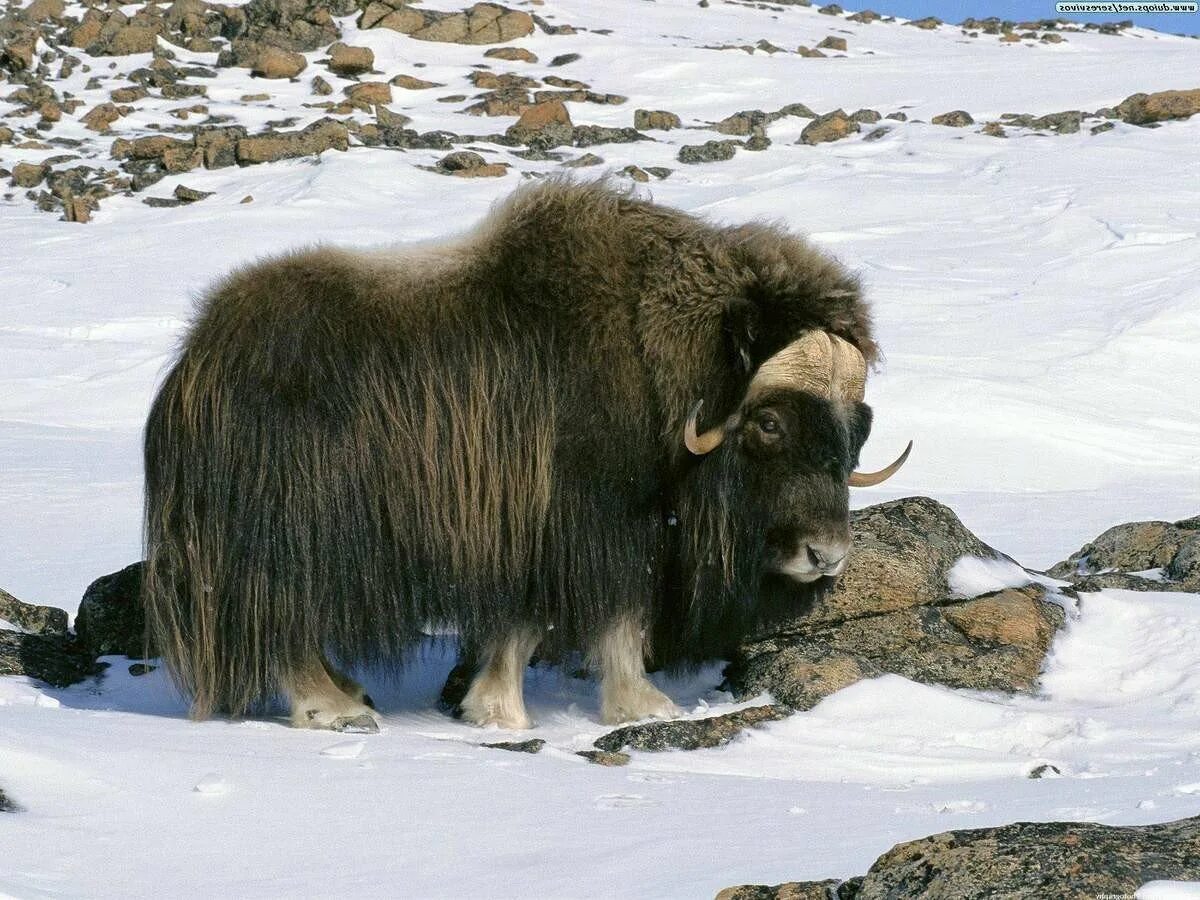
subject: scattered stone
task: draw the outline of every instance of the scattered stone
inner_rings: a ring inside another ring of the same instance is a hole
[[[443,84],[424,80],[405,74],[400,74],[391,79],[390,84],[397,87],[407,90],[423,90],[438,87],[443,87]]]
[[[392,95],[391,86],[385,82],[362,82],[348,86],[344,89],[344,93],[352,104],[361,107],[371,107],[388,104],[392,101]]]
[[[682,123],[678,115],[669,111],[638,109],[634,111],[634,128],[641,130],[669,130],[682,127]]]
[[[908,120],[906,113],[899,111],[895,111],[886,115],[885,118],[887,119],[904,122]]]
[[[618,767],[627,765],[630,761],[632,757],[625,753],[600,750],[586,750],[584,751],[577,751],[576,755],[584,758],[593,763],[604,766],[611,767]]]
[[[1028,772],[1028,777],[1032,779],[1040,779],[1044,778],[1057,777],[1061,775],[1061,770],[1057,767],[1051,764],[1041,764],[1036,766]]]
[[[128,666],[128,671],[131,676],[138,677],[148,674],[156,670],[158,666],[142,663],[133,663]]]
[[[742,145],[744,149],[755,152],[762,151],[770,147],[772,142],[765,134],[757,133],[750,136]]]
[[[935,115],[931,120],[932,124],[953,127],[963,127],[974,124],[974,120],[967,111],[959,110],[955,110],[943,114]]]
[[[481,746],[487,748],[532,754],[538,753],[546,744],[545,739],[534,738],[518,742],[511,741],[488,743],[482,743]]]
[[[243,205],[245,204],[252,203],[254,199],[252,195],[247,195],[238,202]]]
[[[0,812],[12,812],[17,810],[17,806],[9,799],[2,789],[0,789]]]
[[[798,143],[810,145],[838,140],[860,131],[860,125],[845,114],[844,110],[839,109],[817,117],[804,128]]]
[[[763,134],[766,126],[770,120],[768,114],[760,110],[749,110],[736,113],[720,121],[713,126],[717,132],[730,135],[745,136],[756,134]]]
[[[1132,95],[1117,105],[1116,110],[1118,117],[1129,124],[1142,125],[1177,119],[1185,119],[1200,112],[1200,88],[1186,90],[1171,90],[1148,94],[1140,93]]]
[[[525,144],[537,140],[544,149],[571,143],[573,139],[573,128],[570,116],[564,104],[556,99],[545,102],[531,105],[521,112],[517,122],[506,130],[506,135]]]
[[[823,6],[818,9],[818,13],[834,16],[842,16],[845,11],[839,4],[834,3]]]
[[[754,44],[756,49],[762,50],[770,55],[777,53],[784,52],[783,48],[779,47],[764,39],[761,39]]]
[[[617,729],[597,739],[593,744],[597,749],[618,753],[628,747],[638,750],[655,752],[675,749],[689,750],[721,746],[728,743],[744,730],[787,717],[793,711],[781,705],[766,705],[746,709],[724,715],[694,720],[673,720],[631,725]]]
[[[55,687],[65,687],[83,680],[101,670],[93,658],[79,642],[68,635],[50,634],[28,634],[0,629],[0,675],[21,675],[37,679]]]
[[[50,167],[44,164],[39,164],[20,162],[13,167],[11,181],[14,186],[25,188],[33,188],[40,184],[50,170]]]
[[[214,195],[215,192],[207,191],[209,192],[189,188],[181,184],[177,185],[173,193],[175,198],[186,204],[197,202]]]
[[[307,61],[302,54],[275,47],[267,46],[262,48],[254,58],[250,66],[251,72],[255,76],[271,79],[289,79],[297,77],[307,66]]]
[[[345,77],[352,77],[371,72],[374,66],[374,53],[370,48],[366,47],[347,45],[341,42],[337,42],[330,47],[328,65],[329,69],[336,74]]]
[[[793,116],[805,118],[816,118],[817,114],[803,103],[793,103],[780,108],[775,115],[776,117]]]
[[[808,58],[826,58],[826,55],[819,50],[812,49],[802,45],[797,48],[797,52],[801,57]]]
[[[837,891],[840,882],[834,879],[814,882],[794,882],[769,886],[765,885],[746,885],[723,889],[716,895],[715,900],[829,900],[840,897]]]
[[[535,20],[529,14],[491,3],[478,3],[463,11],[455,13],[413,9],[406,0],[374,0],[367,4],[358,21],[359,28],[387,28],[401,32],[419,40],[467,44],[503,43],[533,33]]]
[[[591,153],[585,153],[579,157],[566,161],[562,163],[563,167],[573,168],[586,167],[603,164],[603,158]]]
[[[931,16],[919,19],[910,21],[905,24],[924,30],[934,30],[944,23],[939,18]]]
[[[845,51],[848,49],[847,42],[844,38],[832,36],[828,36],[817,44],[817,49],[825,49],[841,51]]]
[[[538,57],[533,53],[525,48],[511,47],[500,47],[496,48],[492,48],[485,52],[484,56],[488,58],[496,58],[508,61],[520,61],[528,63],[538,63]]]
[[[635,165],[629,165],[622,169],[622,174],[628,175],[633,180],[640,183],[648,183],[650,180],[650,176],[646,171]]]
[[[1033,119],[1030,126],[1037,129],[1051,130],[1060,134],[1070,134],[1079,132],[1083,116],[1081,111],[1073,110],[1050,114]]]
[[[551,67],[558,67],[570,64],[580,59],[582,54],[576,53],[569,53],[556,56],[547,64]]]
[[[614,128],[591,125],[575,126],[573,133],[573,145],[580,148],[612,143],[629,143],[652,139],[632,128]]]
[[[68,617],[65,611],[52,607],[25,603],[0,588],[0,619],[19,627],[22,631],[32,634],[50,634],[65,635],[68,627]]]
[[[311,83],[312,90],[315,95],[322,96],[330,96],[333,92],[333,88],[326,79],[319,75],[314,77]]]
[[[881,15],[873,10],[867,9],[848,16],[846,20],[864,24],[869,24],[880,19]]]
[[[872,142],[880,140],[892,130],[885,126],[880,126],[873,129],[864,136],[863,140],[867,142]]]
[[[1158,521],[1128,523],[1110,528],[1068,558],[1047,570],[1054,577],[1071,580],[1077,591],[1094,591],[1109,587],[1157,591],[1200,591],[1200,531],[1188,519],[1174,524]]]
[[[500,177],[507,174],[507,165],[500,163],[489,164],[484,157],[474,151],[458,151],[449,154],[438,161],[433,170],[446,174],[458,177],[472,178],[481,177]]]
[[[1109,121],[1097,125],[1090,128],[1090,134],[1095,135],[1112,130],[1115,126],[1113,122]]]
[[[851,119],[862,124],[873,124],[880,121],[882,117],[877,111],[869,109],[859,109],[850,115]]]
[[[741,143],[735,140],[711,140],[699,145],[684,145],[679,149],[677,158],[681,163],[690,164],[696,164],[728,160],[733,158]]]
[[[1007,138],[1008,136],[1004,126],[999,122],[993,121],[985,124],[980,133],[990,136],[1000,138]]]
[[[238,140],[236,147],[236,159],[239,164],[246,165],[316,155],[331,149],[346,151],[349,146],[349,133],[345,124],[328,118],[324,118],[299,131],[291,132],[268,132]]]

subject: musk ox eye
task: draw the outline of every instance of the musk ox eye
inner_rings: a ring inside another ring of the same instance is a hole
[[[779,419],[773,414],[769,413],[763,413],[757,419],[757,426],[764,435],[777,436],[782,430]]]

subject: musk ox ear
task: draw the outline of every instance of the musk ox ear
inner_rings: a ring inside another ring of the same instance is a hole
[[[750,374],[754,367],[752,349],[758,333],[759,319],[758,306],[744,296],[725,299],[724,321],[723,326],[729,351],[731,363],[745,374]]]
[[[873,412],[870,406],[863,402],[856,402],[850,408],[848,420],[848,426],[849,445],[852,468],[857,467],[860,452],[869,437],[873,420]]]

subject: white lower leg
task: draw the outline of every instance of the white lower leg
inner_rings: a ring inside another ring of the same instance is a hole
[[[672,701],[647,680],[644,667],[645,640],[642,628],[635,618],[627,616],[616,620],[597,643],[593,651],[593,658],[601,673],[601,720],[607,724],[616,724],[650,717],[669,718],[681,713]]]
[[[379,731],[379,716],[358,698],[352,697],[336,683],[322,657],[315,656],[309,664],[289,675],[281,687],[290,702],[292,723],[295,727],[325,729],[341,731]]]
[[[541,638],[541,631],[530,628],[523,628],[514,631],[502,638],[488,643],[482,656],[481,666],[460,706],[464,720],[480,726],[493,724],[506,729],[525,729],[532,726],[523,702],[523,677],[530,658]]]

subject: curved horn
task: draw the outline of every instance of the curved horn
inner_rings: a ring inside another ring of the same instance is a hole
[[[831,336],[833,371],[831,394],[847,402],[860,402],[864,399],[867,368],[866,360],[860,350],[848,341],[836,336]]]
[[[914,444],[910,440],[905,450],[894,462],[885,468],[873,473],[852,472],[847,480],[850,487],[865,487],[877,485],[885,481],[897,472],[906,461]]]
[[[724,440],[726,431],[724,425],[709,430],[702,434],[697,434],[697,424],[700,411],[704,402],[702,398],[694,404],[691,410],[685,426],[684,437],[685,446],[693,454],[699,456],[705,455],[716,449]]]

